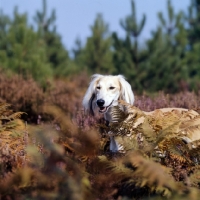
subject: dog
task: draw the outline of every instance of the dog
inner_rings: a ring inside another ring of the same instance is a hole
[[[125,79],[124,76],[120,75],[112,76],[114,75],[105,75],[95,74],[91,77],[91,81],[89,86],[86,92],[82,103],[84,108],[89,111],[93,116],[94,114],[94,110],[99,109],[99,112],[104,114],[104,118],[109,122],[112,121],[110,114],[110,108],[118,105],[118,100],[122,100],[126,102],[131,105],[133,105],[134,101],[134,95],[132,91],[131,86]]]
[[[95,74],[91,77],[91,81],[83,99],[82,103],[84,108],[88,111],[93,115],[94,115],[96,109],[98,109],[100,113],[104,114],[104,117],[107,122],[108,125],[112,120],[112,118],[110,114],[111,108],[111,107],[119,105],[119,100],[122,100],[131,105],[133,105],[134,101],[134,95],[130,84],[128,83],[123,75],[107,75]],[[118,145],[115,140],[113,136],[111,136],[110,139],[110,151],[114,152],[118,151]]]
[[[134,94],[132,90],[131,85],[125,80],[124,76],[120,75],[112,76],[114,75],[105,75],[95,74],[91,77],[91,81],[83,99],[82,103],[84,108],[88,111],[93,115],[97,109],[100,113],[104,114],[104,117],[108,124],[113,121],[111,114],[111,107],[119,105],[122,110],[126,111],[126,107],[124,107],[118,102],[121,100],[131,105],[135,104],[134,103]],[[190,120],[195,119],[195,122],[190,123],[194,125],[200,124],[195,117],[199,117],[199,113],[193,110],[189,110],[184,108],[163,108],[148,112],[144,112],[145,115],[149,115],[154,116],[157,111],[165,115],[170,112],[175,112],[180,114],[182,121],[186,121]],[[185,137],[182,139],[187,143],[189,143],[200,139],[200,134],[196,132],[191,133],[187,132]],[[120,148],[119,144],[115,140],[114,136],[110,136],[110,151],[114,152],[118,152]],[[142,117],[135,122],[135,127],[144,122],[144,118]],[[186,113],[188,117],[185,117]]]

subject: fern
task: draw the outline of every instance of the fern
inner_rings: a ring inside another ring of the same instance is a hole
[[[52,124],[47,125],[29,126],[25,127],[22,121],[14,117],[10,117],[13,113],[7,109],[4,109],[3,115],[8,117],[9,120],[2,119],[2,128],[0,134],[1,144],[0,148],[1,154],[0,158],[2,166],[6,166],[12,162],[12,173],[7,173],[8,169],[4,167],[4,177],[0,182],[0,192],[4,198],[6,194],[19,194],[19,198],[56,199],[117,199],[126,197],[132,199],[192,199],[197,200],[200,193],[194,188],[199,188],[200,183],[199,178],[199,164],[200,160],[199,153],[200,145],[199,140],[190,144],[185,144],[182,139],[183,131],[192,132],[192,128],[197,126],[198,119],[190,114],[190,118],[186,117],[187,113],[178,113],[174,112],[171,117],[169,113],[164,114],[158,110],[153,116],[146,115],[146,113],[135,107],[123,103],[127,112],[125,112],[118,107],[114,107],[111,112],[115,121],[108,126],[100,125],[100,133],[94,128],[83,129],[75,125],[70,116],[54,106],[46,106],[43,111],[53,116],[56,127]],[[113,135],[117,141],[121,146],[121,152],[116,153],[112,153],[105,148],[108,144],[110,135]],[[192,126],[187,122],[191,120]]]
[[[110,113],[116,121],[111,123],[109,127],[105,129],[108,133],[113,135],[120,146],[122,151],[126,156],[128,152],[133,151],[133,156],[129,157],[125,156],[127,160],[128,166],[132,165],[133,173],[132,175],[136,178],[136,182],[128,180],[140,187],[148,187],[150,192],[162,193],[162,195],[171,196],[176,195],[175,191],[180,189],[174,180],[168,177],[173,176],[176,181],[184,181],[186,182],[190,174],[196,173],[196,166],[199,165],[200,158],[199,157],[199,151],[200,145],[199,140],[190,144],[186,144],[183,140],[188,139],[194,139],[194,135],[198,135],[199,131],[200,118],[198,114],[192,110],[184,111],[168,110],[164,112],[158,109],[153,114],[149,115],[135,107],[131,106],[126,103],[121,104],[126,107],[127,116],[120,108],[114,108],[114,111]],[[167,172],[168,176],[162,171],[163,169],[162,165],[164,165]],[[137,137],[140,133],[143,137],[143,139],[139,141]],[[136,152],[135,150],[139,150],[142,152],[142,156]],[[182,184],[182,188],[184,191],[184,187]]]
[[[17,167],[24,165],[25,163],[25,144],[24,140],[25,132],[25,127],[24,123],[18,118],[24,113],[22,112],[18,112],[14,113],[9,109],[10,105],[6,103],[1,103],[0,106],[0,138],[1,144],[0,142],[0,147],[1,157],[0,155],[1,164],[5,163],[12,163],[10,171],[14,167],[19,166]],[[7,164],[2,168],[1,169],[1,173],[4,173],[8,171],[7,167]]]
[[[10,104],[4,103],[0,103],[0,115],[2,115],[6,110],[7,112],[7,108],[10,107]]]

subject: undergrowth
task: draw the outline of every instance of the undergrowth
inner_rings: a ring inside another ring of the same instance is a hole
[[[0,102],[5,102],[11,104],[13,109],[16,111],[22,111],[28,114],[21,117],[26,121],[30,123],[36,123],[42,119],[44,121],[49,121],[51,118],[43,113],[41,107],[46,104],[51,104],[55,105],[59,107],[64,111],[70,113],[71,117],[76,120],[81,121],[80,117],[81,115],[81,101],[83,97],[89,82],[90,78],[85,74],[77,75],[67,79],[63,79],[48,81],[46,88],[40,87],[30,76],[28,79],[24,79],[18,75],[8,76],[1,72],[0,73]],[[176,94],[167,94],[160,92],[151,96],[144,93],[144,95],[139,95],[135,94],[136,99],[134,105],[142,110],[147,111],[153,110],[157,108],[166,107],[179,107],[191,109],[197,109],[200,107],[200,103],[198,99],[200,98],[200,92],[195,93],[195,92],[184,91]]]
[[[188,126],[186,122],[177,128],[176,115],[165,118],[165,121],[147,118],[143,126],[133,128],[135,120],[142,115],[143,110],[148,111],[163,107],[183,107],[199,111],[199,93],[188,92],[171,95],[167,95],[162,92],[151,98],[145,95],[136,97],[134,111],[138,115],[125,114],[117,108],[113,112],[118,124],[111,124],[107,127],[102,119],[95,119],[87,115],[79,106],[87,84],[86,77],[82,77],[82,84],[75,79],[69,80],[60,80],[50,83],[50,88],[42,89],[30,79],[29,82],[18,77],[5,80],[2,75],[0,81],[5,81],[4,86],[0,85],[1,102],[0,107],[0,176],[0,199],[67,199],[71,200],[100,199],[104,200],[155,199],[191,199],[195,200],[199,199],[200,175],[200,159],[199,152],[200,146],[198,141],[188,145],[182,141],[181,136],[176,134],[178,129]],[[111,131],[124,147],[124,151],[112,154],[109,150],[109,135]],[[167,124],[168,120],[174,122],[172,126]],[[14,112],[20,110],[27,113]],[[15,95],[10,91],[16,91]],[[10,102],[11,106],[4,102]]]
[[[75,125],[70,116],[54,106],[47,106],[43,107],[43,112],[51,115],[54,119],[55,124],[31,125],[24,126],[22,121],[18,119],[22,113],[12,113],[7,104],[1,104],[0,108],[1,112],[1,127],[0,131],[1,139],[1,158],[0,162],[1,166],[0,194],[2,199],[87,199],[194,199],[198,199],[199,195],[199,185],[200,181],[199,176],[199,143],[195,142],[196,148],[192,148],[184,143],[177,137],[169,137],[173,133],[166,132],[164,137],[155,137],[155,133],[145,132],[149,129],[144,124],[144,139],[142,142],[136,138],[132,138],[127,144],[125,139],[123,145],[130,146],[130,141],[132,146],[126,152],[120,153],[110,153],[107,147],[109,141],[108,132],[115,130],[115,136],[119,135],[117,131],[119,126],[111,124],[109,128],[101,124],[101,132],[98,124],[96,128],[85,128]],[[123,122],[119,122],[120,128],[128,128]],[[161,153],[166,152],[164,157],[157,153],[158,149]],[[120,135],[124,133],[126,136],[126,132],[120,132]],[[154,148],[158,145],[159,149]]]

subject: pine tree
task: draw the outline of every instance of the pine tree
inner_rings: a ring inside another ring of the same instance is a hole
[[[6,49],[7,47],[6,34],[7,36],[7,30],[10,24],[10,19],[6,14],[5,16],[2,10],[0,10],[0,50],[2,54],[2,50]]]
[[[62,43],[60,35],[56,32],[56,24],[55,26],[56,18],[56,13],[53,9],[49,17],[47,15],[47,4],[46,0],[43,0],[43,4],[42,11],[37,11],[36,15],[34,19],[37,24],[38,28],[38,33],[41,38],[45,41],[46,46],[46,50],[48,58],[48,60],[52,66],[55,75],[58,76],[68,75],[69,71],[67,68],[69,63],[68,64],[69,59],[68,52]]]
[[[144,14],[140,23],[137,22],[136,14],[136,10],[134,1],[132,0],[131,3],[131,13],[130,15],[126,17],[125,21],[121,20],[120,23],[122,27],[126,32],[129,37],[130,35],[130,39],[132,48],[131,48],[133,52],[132,57],[133,60],[135,64],[136,69],[137,68],[140,66],[138,66],[140,61],[138,49],[138,38],[142,31],[144,27],[146,21],[146,17]]]
[[[77,38],[75,41],[75,46],[72,50],[73,54],[75,60],[78,60],[78,58],[82,52],[83,50],[82,43],[80,38]]]
[[[200,0],[191,0],[191,3],[188,9],[188,11],[185,15],[185,16],[187,23],[187,27],[188,41],[186,56],[184,61],[188,68],[190,89],[195,90],[197,90],[196,91],[200,89],[200,56],[199,58],[200,50]]]
[[[200,55],[200,42],[195,42],[197,43],[193,44],[193,48],[192,50],[187,52],[186,54],[185,63],[187,65],[189,73],[189,85],[191,90],[199,91],[200,89]]]
[[[200,42],[200,0],[191,0],[191,4],[188,9],[188,14],[186,14],[186,18],[188,22],[189,27],[188,32],[188,33],[190,44],[191,49],[196,42]]]
[[[126,32],[126,36],[125,39],[120,39],[117,34],[118,33],[113,33],[114,48],[114,52],[113,61],[117,69],[117,73],[124,74],[132,85],[134,90],[142,90],[142,86],[140,82],[140,76],[143,76],[143,71],[144,71],[141,64],[145,61],[147,57],[146,52],[143,48],[139,48],[138,39],[144,27],[146,21],[146,17],[144,14],[142,19],[139,23],[137,22],[135,5],[134,1],[131,1],[131,14],[126,17],[125,20],[121,20],[120,23],[122,27]]]
[[[0,35],[3,35],[4,42],[0,42],[0,55],[1,65],[4,69],[12,71],[26,77],[31,75],[36,80],[45,85],[46,80],[51,77],[52,73],[52,69],[48,63],[45,50],[45,44],[39,39],[37,35],[32,28],[28,25],[27,20],[27,15],[18,13],[17,9],[15,7],[13,20],[8,23],[8,17],[2,16],[0,21],[4,21],[4,26],[5,28],[0,30]]]
[[[186,49],[187,41],[187,35],[184,29],[183,12],[175,13],[170,1],[168,0],[167,4],[168,18],[169,19],[165,19],[162,13],[158,13],[158,17],[160,22],[160,24],[156,31],[152,32],[152,38],[147,43],[147,48],[149,53],[149,57],[145,65],[146,65],[145,69],[147,70],[145,80],[142,80],[142,84],[144,85],[144,88],[148,88],[148,90],[153,91],[164,90],[168,92],[176,92],[186,88],[182,88],[182,84],[188,82],[188,72],[187,67],[184,62],[185,53]]]
[[[114,67],[112,61],[111,41],[111,37],[109,35],[108,25],[106,24],[105,23],[101,14],[98,14],[93,25],[94,26],[91,26],[92,35],[89,37],[87,39],[86,45],[82,52],[80,56],[80,58],[84,65],[86,66],[89,73],[102,73],[104,74],[113,73],[114,69]]]

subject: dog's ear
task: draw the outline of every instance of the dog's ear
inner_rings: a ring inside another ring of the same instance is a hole
[[[94,115],[94,111],[93,108],[94,106],[93,101],[95,98],[95,91],[96,85],[98,81],[101,77],[102,77],[104,76],[99,74],[95,74],[91,77],[91,81],[87,90],[83,99],[82,104],[85,109],[86,110],[90,112],[90,114]]]
[[[130,104],[133,105],[134,101],[134,96],[133,92],[131,88],[131,85],[125,80],[124,76],[120,75],[118,75],[119,80],[121,87],[120,95],[120,99],[121,99]]]

